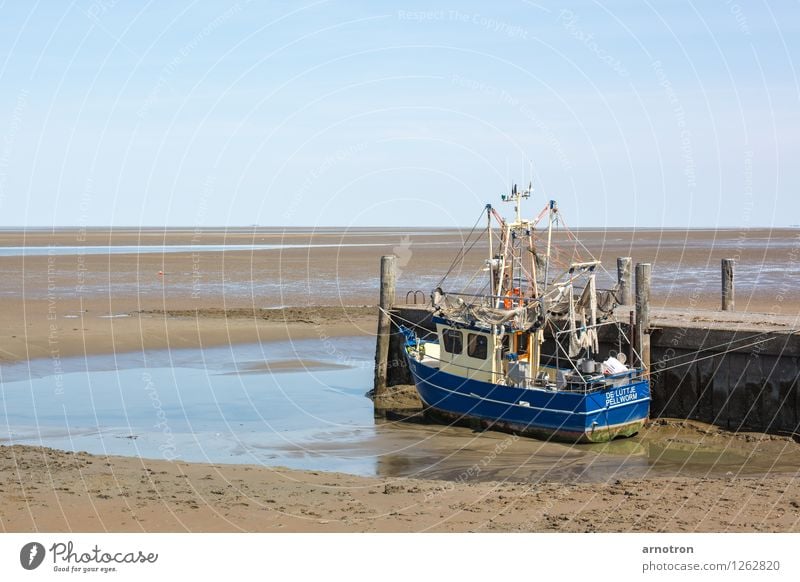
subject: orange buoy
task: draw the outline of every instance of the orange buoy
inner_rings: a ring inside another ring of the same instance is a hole
[[[512,288],[509,294],[506,295],[503,301],[504,307],[506,309],[512,309],[513,305],[512,297],[521,297],[521,292],[520,288]],[[522,306],[523,304],[523,299],[519,299],[519,305]]]

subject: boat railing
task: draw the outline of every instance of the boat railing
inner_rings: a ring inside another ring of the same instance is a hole
[[[566,380],[564,386],[558,387],[558,377],[555,383],[558,391],[580,392],[585,393],[596,391],[607,387],[611,384],[624,386],[626,378],[629,384],[640,381],[644,378],[645,370],[640,368],[633,368],[616,374],[587,376],[578,372],[580,380]],[[424,344],[430,342],[420,341],[418,346],[423,348],[420,361],[430,360],[435,362],[448,364],[467,371],[491,374],[493,383],[497,383],[501,380],[506,381],[506,377],[503,373],[465,365],[460,363],[455,364],[448,360],[431,356],[424,351]],[[526,379],[522,388],[544,388],[532,379]],[[542,366],[542,368],[550,368],[559,371],[569,371],[571,369],[548,366]],[[407,344],[408,349],[420,349],[413,345]]]
[[[426,300],[424,292],[420,290],[411,290],[407,292],[405,299],[405,305],[417,305],[417,298],[421,296],[420,304],[425,304]]]
[[[446,294],[458,297],[466,297],[476,299],[480,299],[482,304],[488,307],[492,307],[496,305],[498,301],[507,300],[511,300],[520,304],[518,305],[530,305],[536,303],[540,303],[542,299],[529,297],[512,295],[499,295],[477,294],[458,292],[449,292]]]
[[[568,380],[565,387],[560,390],[564,391],[568,391],[584,393],[589,393],[613,387],[622,387],[643,381],[645,378],[645,370],[641,368],[632,368],[628,370],[620,373],[607,375],[600,374],[589,377],[584,377],[579,380],[573,379]]]
[[[559,339],[562,336],[574,333],[570,328],[564,330],[553,330],[556,348],[556,352],[555,356],[556,362],[556,367],[560,368],[560,353],[563,353],[564,358],[570,365],[573,371],[578,375],[577,377],[583,379],[582,383],[587,386],[591,377],[579,371],[574,358],[570,357]],[[599,322],[591,325],[581,326],[580,331],[595,329],[606,326],[616,326],[622,338],[627,343],[631,342],[617,321],[613,319],[612,320]],[[631,366],[629,371],[633,371],[639,369],[633,366],[633,362],[629,362]],[[636,351],[632,349],[633,354],[641,361],[641,357]],[[647,371],[642,368],[641,373]]]

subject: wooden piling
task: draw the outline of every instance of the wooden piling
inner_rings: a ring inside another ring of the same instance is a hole
[[[649,372],[650,366],[650,345],[649,322],[651,275],[651,263],[637,263],[635,274],[636,329],[637,339],[637,349],[641,358],[643,367]]]
[[[375,360],[374,389],[374,401],[378,402],[385,395],[387,388],[387,374],[391,327],[389,312],[395,304],[396,282],[396,256],[390,255],[381,257],[380,291],[377,336]]]
[[[735,259],[730,258],[721,260],[721,307],[722,311],[733,311],[735,306],[734,297],[735,288],[734,287],[734,273]]]
[[[631,257],[617,257],[617,274],[620,291],[619,292],[619,300],[621,305],[631,305],[631,267],[632,261]]]
[[[634,345],[636,341],[635,312],[634,310],[630,310],[629,312],[628,347],[628,354],[627,359],[628,365],[632,367],[635,366],[634,349]]]

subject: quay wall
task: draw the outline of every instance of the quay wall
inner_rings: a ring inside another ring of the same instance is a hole
[[[750,328],[743,330],[733,323],[721,328],[718,324],[706,328],[659,322],[650,330],[651,348],[651,418],[665,417],[698,420],[731,430],[744,431],[750,430],[779,434],[800,434],[800,335],[787,331],[754,331]],[[412,384],[403,352],[404,337],[398,332],[396,321],[404,322],[420,331],[434,331],[429,312],[422,306],[398,306],[393,309],[393,318],[387,378],[387,387]],[[600,356],[605,359],[610,350],[627,349],[627,345],[614,331],[600,334]],[[545,353],[552,353],[554,345],[549,338],[543,347]]]

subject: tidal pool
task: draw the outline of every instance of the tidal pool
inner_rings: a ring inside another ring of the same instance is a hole
[[[794,471],[800,464],[796,443],[773,443],[767,454],[717,438],[707,439],[695,431],[659,431],[602,445],[576,446],[534,440],[492,431],[476,432],[463,427],[374,421],[371,402],[365,395],[372,383],[374,339],[357,337],[192,349],[150,351],[134,353],[24,362],[0,366],[0,444],[29,444],[97,454],[217,463],[236,463],[394,477],[403,476],[459,481],[482,480],[553,481],[568,482],[679,475],[746,475]]]

